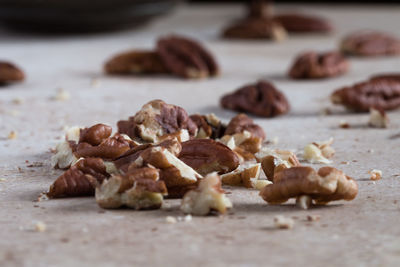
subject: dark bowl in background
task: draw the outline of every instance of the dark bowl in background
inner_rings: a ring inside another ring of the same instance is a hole
[[[164,14],[172,10],[172,9],[180,0],[0,0],[0,24],[16,29],[28,31],[55,32],[93,32],[106,31],[131,27],[142,24],[155,16]]]

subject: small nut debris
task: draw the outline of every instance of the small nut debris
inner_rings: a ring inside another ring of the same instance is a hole
[[[274,117],[288,112],[290,107],[285,95],[274,87],[272,83],[265,81],[260,81],[254,84],[245,85],[234,92],[224,96],[220,99],[220,103],[223,108],[252,114],[263,117]]]
[[[346,200],[353,200],[356,196],[358,192],[358,187],[355,180],[347,176],[339,170],[332,167],[323,167],[316,171],[310,167],[293,167],[280,171],[275,175],[273,184],[266,187],[260,191],[260,196],[266,201],[271,204],[278,204],[286,202],[288,199],[305,195],[309,196],[318,204],[325,204],[331,201],[343,199]]]
[[[6,84],[12,82],[18,82],[24,80],[25,77],[24,72],[15,65],[9,62],[1,61],[0,62],[0,84]]]
[[[7,139],[12,140],[16,139],[17,137],[17,132],[16,131],[12,131],[8,134]]]
[[[72,150],[71,143],[67,141],[64,141],[56,145],[56,153],[52,156],[51,160],[51,164],[54,168],[59,167],[57,168],[63,169],[68,168],[75,163],[78,159],[74,154]]]
[[[312,198],[310,196],[306,195],[303,195],[296,198],[296,206],[304,210],[306,210],[313,204],[312,202]]]
[[[331,137],[329,140],[318,142],[311,143],[305,146],[304,151],[304,159],[311,163],[320,163],[329,164],[332,162],[328,159],[331,158],[335,154],[335,150],[330,146],[333,144],[334,139]]]
[[[346,129],[350,128],[350,124],[346,121],[345,120],[341,120],[339,123],[339,127],[345,129]]]
[[[382,172],[381,170],[373,169],[367,172],[370,174],[370,180],[377,181],[375,180],[380,180],[382,177]]]
[[[335,51],[331,52],[322,53],[312,52],[306,52],[299,55],[295,60],[292,66],[289,71],[289,76],[294,79],[314,79],[327,78],[336,76],[341,75],[347,72],[349,68],[349,63],[347,59],[340,53]]]
[[[274,21],[280,23],[288,32],[293,33],[328,33],[332,31],[333,27],[329,21],[324,18],[316,16],[301,14],[292,13],[290,14],[281,14],[273,17]]]
[[[253,136],[249,131],[245,131],[241,133],[237,133],[233,135],[225,135],[218,141],[224,144],[232,150],[239,156],[240,162],[251,161],[255,159],[254,154],[260,150],[262,143],[262,139],[256,136]]]
[[[235,170],[231,172],[221,175],[221,180],[223,184],[235,186],[243,186],[249,188],[255,188],[257,182],[255,181],[259,180],[261,166],[260,162],[255,164],[245,164],[239,165],[239,167]]]
[[[224,134],[226,126],[221,122],[221,121],[215,114],[211,113],[212,114],[203,115],[195,114],[190,116],[190,119],[196,124],[198,128],[198,132],[196,138],[207,138],[216,139],[222,137]]]
[[[58,88],[60,89],[57,89],[57,93],[56,94],[52,99],[58,101],[65,101],[70,99],[70,93],[62,88]]]
[[[389,119],[385,111],[372,108],[370,110],[370,115],[368,124],[370,127],[379,128],[387,128],[389,125]]]
[[[171,216],[168,216],[164,219],[166,219],[166,223],[170,224],[174,224],[177,223],[177,219],[175,217]]]
[[[320,215],[307,215],[307,221],[319,221],[321,217]]]
[[[258,137],[262,140],[266,139],[266,135],[263,129],[257,124],[255,124],[253,120],[245,114],[239,114],[232,118],[231,120],[227,126],[224,134],[227,135],[233,135],[239,133],[243,133],[246,131],[250,132],[252,136]]]
[[[34,226],[34,230],[37,232],[45,232],[47,228],[47,225],[43,222],[39,221],[37,222],[36,222]]]
[[[213,211],[218,212],[222,214],[226,212],[226,210],[232,208],[232,203],[226,196],[223,191],[221,187],[221,183],[220,178],[216,173],[211,173],[202,179],[199,184],[197,188],[186,193],[182,200],[181,206],[181,210],[186,214],[190,214],[198,216],[203,216],[208,214]]]
[[[357,31],[345,36],[341,43],[341,48],[342,52],[350,55],[361,56],[372,56],[393,55],[400,54],[400,42],[397,38],[386,33],[375,31]]]
[[[273,220],[274,222],[275,227],[279,229],[292,229],[294,226],[294,220],[291,218],[286,217],[281,215],[276,215]]]

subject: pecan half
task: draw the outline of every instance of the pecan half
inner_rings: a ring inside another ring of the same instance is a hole
[[[350,34],[343,39],[341,43],[341,50],[345,53],[350,55],[361,56],[372,56],[389,55],[393,55],[400,54],[400,42],[397,38],[386,33],[374,31],[358,31]]]
[[[301,14],[291,13],[293,14],[284,14],[278,15],[274,17],[274,21],[279,22],[283,27],[285,29],[289,32],[298,33],[327,33],[332,32],[333,28],[330,22],[325,19],[321,17]]]
[[[162,60],[169,71],[179,76],[186,78],[204,78],[210,76],[216,76],[219,72],[219,68],[212,54],[208,51],[199,43],[193,40],[179,36],[171,35],[158,40],[157,45],[157,51],[161,57]]]
[[[223,144],[210,139],[195,139],[182,143],[182,150],[178,156],[180,160],[181,160],[198,172],[203,175],[208,174],[212,172],[217,172],[221,174],[226,173],[232,171],[238,167],[239,163],[239,159],[233,151]]]
[[[370,108],[385,110],[391,110],[400,107],[400,82],[392,79],[375,79],[358,83],[352,86],[341,88],[332,93],[331,98],[332,103],[336,104],[340,104],[352,110],[362,112],[368,112]]]
[[[11,82],[15,82],[24,80],[25,76],[23,71],[13,64],[9,62],[1,61],[0,62],[0,84],[3,84]]]
[[[153,100],[143,106],[141,110],[127,120],[118,122],[118,132],[126,134],[133,139],[141,139],[150,142],[158,142],[162,140],[164,135],[173,134],[182,130],[187,130],[190,136],[194,137],[197,133],[197,126],[189,117],[187,113],[183,108],[174,105],[168,104],[161,100]]]
[[[385,80],[389,79],[390,80],[394,80],[400,82],[400,73],[387,73],[385,74],[381,74],[375,75],[371,77],[371,80]]]
[[[337,76],[343,74],[347,72],[349,68],[349,62],[341,53],[337,52],[318,53],[314,52],[307,52],[303,53],[296,58],[289,72],[289,77],[296,79],[314,79],[332,77]]]
[[[91,145],[95,146],[99,145],[102,141],[110,136],[112,132],[112,127],[109,126],[104,124],[97,124],[89,128],[85,128],[80,130],[79,143],[85,142]]]
[[[224,134],[226,126],[213,114],[212,113],[207,115],[203,115],[195,114],[190,116],[193,122],[197,125],[198,129],[197,135],[196,138],[207,138],[216,139],[222,137]]]
[[[269,2],[271,1],[261,0],[250,0],[252,1],[248,1],[247,7],[248,11],[248,17],[253,18],[262,18],[269,17],[273,12],[273,5]]]
[[[106,166],[101,158],[87,158],[85,159],[79,160],[76,164],[72,166],[59,177],[56,180],[50,187],[49,191],[46,195],[50,198],[68,197],[79,196],[86,196],[93,195],[95,190],[93,184],[90,180],[90,178],[94,178],[97,182],[101,183],[102,181],[110,176],[106,170]]]
[[[269,39],[277,41],[281,41],[285,39],[287,35],[285,29],[278,23],[269,18],[247,18],[235,22],[231,25],[224,29],[222,35],[224,38],[247,39]]]
[[[264,131],[259,125],[255,124],[253,120],[245,114],[239,114],[232,118],[227,127],[225,131],[225,135],[232,135],[238,133],[244,133],[242,132],[247,131],[249,132],[254,136],[261,138],[261,140],[264,140],[266,136]]]
[[[243,112],[255,114],[255,115],[265,117],[272,117],[287,113],[289,110],[289,104],[283,93],[278,90],[270,83],[266,81],[260,81],[255,84],[246,85],[232,93],[226,95],[221,98],[220,103],[223,108],[235,110],[239,112]]]
[[[111,74],[147,74],[168,73],[168,71],[164,65],[164,64],[157,52],[153,51],[148,51],[135,50],[122,53],[115,56],[108,61],[106,63],[104,67],[105,72]]]

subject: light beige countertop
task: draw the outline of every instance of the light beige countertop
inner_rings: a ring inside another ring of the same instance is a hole
[[[375,73],[400,71],[400,58],[351,59],[351,69],[348,74],[334,79],[311,81],[295,81],[287,79],[285,73],[297,52],[311,49],[324,50],[336,48],[341,36],[355,29],[368,28],[383,30],[400,35],[400,6],[379,6],[369,7],[337,6],[301,7],[306,11],[326,16],[333,21],[337,29],[332,36],[295,36],[281,43],[262,41],[228,41],[217,38],[220,28],[241,13],[238,6],[203,6],[181,6],[173,13],[137,30],[95,35],[58,37],[25,35],[1,30],[0,57],[17,63],[27,73],[27,81],[0,89],[0,214],[0,266],[225,266],[400,266],[400,138],[390,138],[400,132],[400,111],[389,112],[391,126],[387,129],[372,129],[365,126],[368,120],[368,114],[350,114],[330,105],[329,96],[334,89],[362,80]],[[306,211],[297,209],[292,203],[278,206],[269,205],[260,198],[255,190],[227,188],[234,207],[226,216],[193,217],[191,222],[166,223],[166,216],[183,216],[179,209],[179,200],[166,200],[163,209],[153,211],[101,210],[93,198],[76,198],[34,202],[39,193],[46,190],[61,172],[50,167],[50,152],[63,134],[63,127],[76,125],[89,126],[100,121],[115,126],[117,121],[132,115],[149,100],[158,99],[184,107],[189,113],[215,113],[226,122],[236,113],[220,109],[218,102],[221,95],[257,79],[268,79],[287,95],[292,107],[290,114],[272,119],[254,118],[265,130],[269,139],[278,137],[279,141],[274,147],[300,151],[307,143],[335,137],[333,165],[356,179],[359,185],[359,194],[353,202],[341,201]],[[133,48],[152,48],[158,36],[172,32],[184,34],[200,39],[215,55],[221,66],[222,74],[215,79],[201,80],[184,80],[173,77],[110,77],[102,75],[102,63],[115,53]],[[273,228],[273,219],[275,215],[295,216],[295,227],[290,230],[277,230]],[[371,168],[383,170],[383,180],[370,182],[368,172]],[[58,88],[62,88],[70,94],[70,99],[63,101],[52,100]],[[39,221],[48,226],[44,232],[34,232],[34,224]],[[318,222],[307,222],[306,215],[321,215]],[[341,120],[345,120],[354,127],[347,129],[338,128]],[[332,107],[333,115],[323,116],[322,109]],[[15,130],[18,138],[9,141],[6,135]],[[43,163],[43,166],[27,167],[34,162]],[[277,10],[283,10],[289,6],[280,6]],[[23,102],[16,105],[15,98]]]

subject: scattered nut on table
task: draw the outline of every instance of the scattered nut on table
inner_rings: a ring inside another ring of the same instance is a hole
[[[331,162],[329,159],[333,157],[335,153],[335,151],[331,146],[334,140],[335,139],[331,138],[327,140],[320,142],[314,142],[309,144],[305,146],[303,155],[304,159],[311,163],[317,163],[330,164]]]

